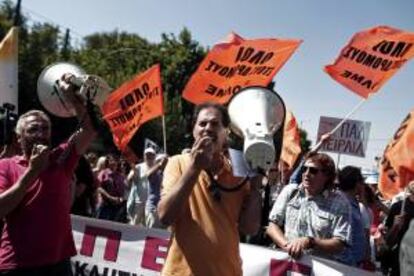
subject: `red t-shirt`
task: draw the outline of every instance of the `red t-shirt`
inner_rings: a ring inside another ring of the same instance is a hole
[[[1,235],[0,246],[0,271],[17,268],[42,266],[57,263],[76,254],[72,233],[70,213],[71,195],[70,182],[79,158],[73,146],[65,159],[64,150],[68,148],[68,144],[62,144],[52,151],[50,159],[51,163],[46,170],[42,172],[37,180],[30,184],[23,199],[15,209],[4,217],[4,227]],[[16,156],[11,158],[0,160],[0,194],[15,184],[28,167],[28,162],[21,156]]]

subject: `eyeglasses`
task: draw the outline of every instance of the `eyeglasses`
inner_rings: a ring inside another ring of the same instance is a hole
[[[322,171],[324,170],[314,167],[306,166],[302,167],[304,168],[303,173],[309,172],[310,174],[314,175],[321,171]]]

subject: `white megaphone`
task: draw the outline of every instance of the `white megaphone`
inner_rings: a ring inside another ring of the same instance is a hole
[[[244,139],[244,144],[243,151],[245,160],[252,170],[256,171],[261,170],[265,171],[271,168],[274,164],[276,156],[276,152],[273,138],[275,134],[279,129],[283,128],[286,112],[284,103],[280,96],[275,92],[267,88],[261,87],[248,87],[241,90],[231,98],[228,107],[228,111],[231,121],[230,126],[233,132]]]
[[[75,75],[71,82],[80,88],[79,92],[82,97],[101,107],[112,89],[109,86],[102,78],[94,75],[87,75],[83,69],[74,64],[66,62],[59,62],[50,65],[45,68],[40,75],[37,82],[37,92],[40,101],[47,111],[59,117],[72,117],[76,115],[75,110],[71,104],[65,98],[61,91],[59,90],[58,83],[62,76],[67,73]]]

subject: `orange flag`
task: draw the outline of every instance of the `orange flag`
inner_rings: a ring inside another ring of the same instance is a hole
[[[379,188],[382,194],[387,198],[391,198],[399,192],[412,180],[414,180],[414,109],[404,120],[395,134],[391,142],[387,146],[384,152],[384,155],[381,164]]]
[[[301,152],[299,127],[296,120],[291,111],[287,111],[284,126],[284,134],[282,150],[280,158],[289,165],[289,168],[292,169],[295,163]]]
[[[137,156],[133,150],[133,149],[128,146],[126,146],[122,153],[122,156],[131,164],[136,164],[139,160]]]
[[[325,66],[325,71],[334,79],[363,98],[368,98],[370,94],[377,92],[385,82],[395,74],[399,68],[403,66],[408,60],[414,56],[414,33],[401,30],[386,26],[380,26],[364,31],[355,34],[349,43],[343,49],[333,65]]]
[[[222,104],[227,103],[231,96],[239,91],[241,88],[249,86],[266,86],[270,83],[274,76],[290,57],[300,44],[302,40],[261,39],[245,40],[233,32],[228,37],[228,41],[220,43],[215,45],[202,62],[187,84],[183,92],[183,97],[187,100],[195,104],[199,104],[208,101],[216,102]]]
[[[163,106],[163,98],[159,64],[153,66],[145,72],[138,75],[133,79],[123,84],[109,96],[103,106],[102,110],[104,117],[111,129],[113,136],[114,142],[122,152],[125,150],[127,145],[135,133],[142,124],[164,113]]]

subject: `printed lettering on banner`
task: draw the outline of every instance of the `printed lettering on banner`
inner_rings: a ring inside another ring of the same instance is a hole
[[[109,276],[144,276],[159,275],[167,255],[167,248],[169,244],[170,231],[158,229],[148,229],[141,227],[82,217],[72,215],[72,229],[78,254],[71,259],[73,275],[78,276],[104,275]],[[375,274],[331,261],[305,255],[298,261],[293,261],[286,252],[240,243],[240,251],[243,267],[243,275],[250,276],[309,275],[328,275],[333,276],[338,275],[353,275],[370,276]]]
[[[105,120],[109,125],[112,133],[114,142],[121,151],[125,151],[128,144],[140,126],[148,121],[164,114],[163,103],[163,97],[160,73],[160,65],[156,64],[146,71],[136,76],[131,80],[126,82],[109,95],[102,108],[102,112]]]
[[[159,275],[166,257],[169,237],[169,232],[162,230],[150,230],[144,228],[140,229],[135,226],[126,225],[102,220],[95,220],[72,216],[72,222],[73,232],[78,255],[72,258],[72,269],[75,275]]]
[[[229,37],[228,41],[217,44],[212,48],[193,75],[192,75],[183,92],[183,97],[187,100],[195,104],[199,104],[208,101],[224,104],[228,102],[231,97],[241,89],[248,86],[267,86],[276,74],[300,45],[301,40],[263,39],[246,40],[236,34],[232,33]]]
[[[362,121],[352,120],[347,119],[342,125],[331,137],[329,140],[322,145],[321,150],[322,151],[344,154],[360,157],[365,157],[365,153],[367,147],[371,123]],[[320,119],[318,131],[318,141],[322,135],[327,133],[334,129],[343,119],[330,117],[321,116]]]
[[[325,66],[325,72],[338,82],[363,98],[367,98],[372,94],[378,91],[385,82],[389,79],[410,59],[414,56],[414,33],[404,31],[394,28],[386,26],[379,26],[355,34],[349,43],[342,50],[339,56],[332,65]]]

